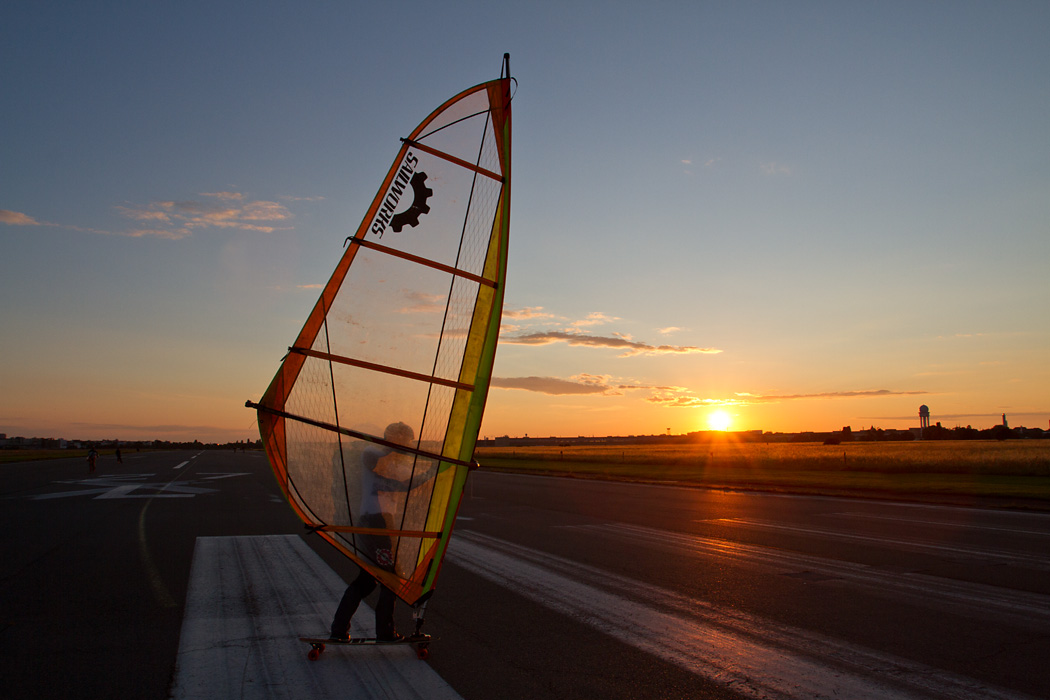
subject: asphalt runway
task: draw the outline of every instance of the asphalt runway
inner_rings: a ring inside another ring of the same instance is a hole
[[[417,660],[408,647],[330,649],[314,663],[294,637],[324,625],[342,586],[357,570],[303,528],[279,495],[262,453],[200,452],[128,453],[121,464],[106,456],[93,476],[82,459],[0,465],[0,568],[0,698],[419,697],[507,698],[1029,698],[1050,697],[1050,520],[1049,514],[832,498],[775,496],[507,475],[480,471],[472,475],[439,585],[427,611],[426,631],[436,636],[427,662]],[[356,633],[366,633],[371,620],[366,609],[355,618]],[[409,610],[399,606],[399,627],[410,630]]]
[[[198,536],[297,533],[297,520],[278,495],[262,453],[125,452],[122,465],[110,456],[100,458],[96,473],[90,474],[83,458],[0,465],[0,529],[5,533],[0,548],[0,626],[0,698],[165,698],[171,685],[193,552]]]

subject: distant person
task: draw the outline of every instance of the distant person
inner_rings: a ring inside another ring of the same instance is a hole
[[[87,461],[89,465],[89,473],[94,473],[96,469],[96,463],[99,457],[99,453],[95,449],[93,445],[89,450],[87,457]]]
[[[381,469],[397,459],[399,454],[392,447],[370,444],[363,452],[361,458],[361,502],[355,524],[360,527],[388,530],[387,515],[383,509],[380,497],[381,492],[405,493],[432,477],[436,463],[425,473],[416,475],[415,485],[411,474],[401,479],[378,473]],[[362,599],[374,590],[379,581],[363,568],[358,576],[347,588],[336,611],[331,625],[330,636],[332,640],[343,641],[349,640],[349,629],[351,620]],[[359,552],[386,571],[394,572],[395,554],[391,538],[384,535],[356,534],[356,545]],[[398,641],[404,638],[395,630],[394,613],[396,598],[394,592],[382,585],[375,610],[376,638],[381,641]],[[400,422],[387,426],[383,438],[388,442],[410,447],[414,439],[412,427]]]
[[[122,464],[122,456],[121,451],[119,447],[117,447],[115,451],[115,456],[118,462]]]

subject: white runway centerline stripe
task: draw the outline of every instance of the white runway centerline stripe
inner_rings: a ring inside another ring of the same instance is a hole
[[[357,647],[329,646],[318,661],[307,660],[308,645],[297,640],[300,635],[326,635],[331,617],[346,585],[339,576],[296,535],[279,536],[197,538],[192,565],[172,696],[176,700],[280,698],[407,699],[461,700],[460,696],[406,645]],[[374,636],[372,612],[363,604],[355,617],[351,635]]]
[[[839,698],[864,699],[955,698],[1017,699],[1025,697],[950,673],[744,613],[717,608],[705,602],[621,576],[462,529],[452,541],[448,555],[452,562],[524,596],[680,667],[720,683],[745,696],[760,698]]]

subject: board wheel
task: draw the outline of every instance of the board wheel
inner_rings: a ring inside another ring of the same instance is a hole
[[[320,656],[324,649],[324,644],[320,645],[314,645],[308,653],[308,659],[312,661],[316,661]]]
[[[426,660],[429,655],[428,649],[424,647],[419,647],[416,652],[417,658],[421,660]]]

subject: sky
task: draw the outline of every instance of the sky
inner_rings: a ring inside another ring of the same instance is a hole
[[[1043,2],[345,2],[64,2],[12,0],[0,14],[0,434],[47,437],[224,441],[258,438],[254,416],[243,401],[261,397],[407,134],[431,110],[462,89],[497,77],[506,51],[515,77],[511,243],[504,320],[481,437],[676,434],[715,427],[783,432],[915,427],[922,403],[945,427],[1009,424],[1047,428],[1050,414],[1050,44],[1050,4]]]

